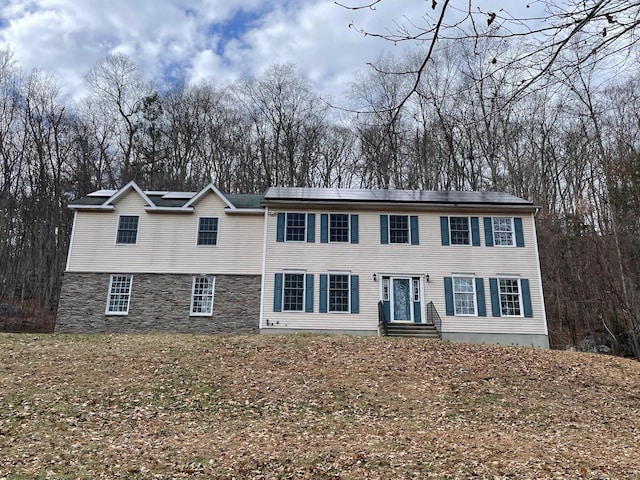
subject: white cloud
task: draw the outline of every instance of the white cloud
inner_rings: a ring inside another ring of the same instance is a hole
[[[235,80],[242,75],[259,75],[269,66],[276,63],[292,62],[309,77],[317,92],[326,95],[341,96],[348,82],[384,49],[394,49],[392,44],[370,37],[365,37],[348,26],[353,22],[367,30],[382,32],[404,13],[415,19],[423,13],[426,2],[402,2],[402,10],[395,1],[382,2],[376,11],[351,11],[340,7],[330,0],[111,0],[4,0],[9,4],[0,10],[0,48],[10,48],[23,69],[39,68],[50,73],[65,85],[66,90],[78,96],[83,93],[84,77],[95,62],[109,53],[116,51],[126,53],[137,63],[148,78],[160,81],[165,77],[175,78],[184,75],[189,82],[211,77],[219,83]]]

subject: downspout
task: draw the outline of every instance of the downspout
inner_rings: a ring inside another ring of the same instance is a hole
[[[262,271],[261,282],[260,308],[259,329],[261,331],[263,327],[264,313],[265,286],[266,272],[267,241],[268,235],[267,236],[268,229],[269,207],[266,206],[264,216],[263,247]]]
[[[65,271],[69,271],[70,265],[71,255],[73,246],[73,242],[75,235],[76,226],[77,214],[77,210],[74,210],[74,215],[72,228],[71,237],[69,242],[69,246],[66,265]]]

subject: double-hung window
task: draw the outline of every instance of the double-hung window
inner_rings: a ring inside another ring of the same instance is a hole
[[[138,225],[139,221],[139,216],[121,215],[119,218],[117,234],[116,240],[116,244],[136,244],[137,240]]]
[[[218,218],[214,217],[200,217],[199,220],[198,230],[197,245],[217,245],[218,223]]]
[[[516,278],[499,278],[498,281],[499,288],[500,308],[501,316],[522,316],[522,300],[521,295],[520,280]]]
[[[128,315],[132,282],[132,275],[111,275],[109,285],[108,297],[105,314],[110,315]]]
[[[470,232],[469,217],[449,217],[450,239],[450,245],[471,245],[470,237],[471,238]]]
[[[416,215],[380,215],[380,240],[381,244],[404,244],[419,245],[419,217]]]
[[[514,231],[513,218],[509,217],[493,217],[492,221],[493,241],[495,246],[515,246],[515,236]]]
[[[453,277],[453,291],[455,315],[476,315],[476,298],[474,277]]]
[[[302,213],[286,213],[286,241],[305,241],[305,235],[306,229],[305,222],[306,214]]]
[[[330,218],[329,239],[332,242],[349,242],[349,214],[330,214]]]
[[[409,243],[409,219],[408,215],[389,215],[389,239],[390,243],[401,244],[405,244]]]
[[[283,300],[282,304],[283,306],[282,311],[304,311],[304,287],[305,275],[301,273],[284,273],[283,290]]]
[[[350,284],[349,275],[345,274],[330,274],[328,280],[329,280],[328,291],[329,298],[328,299],[328,312],[349,312],[350,310],[349,302],[350,296]]]
[[[195,276],[193,279],[191,300],[190,313],[191,316],[211,316],[213,311],[213,298],[215,281],[215,277],[209,276]]]

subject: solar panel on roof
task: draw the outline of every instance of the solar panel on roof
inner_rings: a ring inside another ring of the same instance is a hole
[[[404,203],[409,202],[471,204],[479,203],[500,204],[512,204],[531,205],[531,202],[509,194],[498,192],[452,191],[436,191],[367,189],[306,188],[296,187],[271,187],[264,196],[266,201],[276,200],[340,201]]]

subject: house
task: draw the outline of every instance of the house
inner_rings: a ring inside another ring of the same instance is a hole
[[[71,203],[75,219],[56,326],[58,332],[115,331],[252,332],[269,333],[296,332],[332,332],[379,335],[381,319],[392,325],[434,324],[443,340],[527,345],[548,348],[548,337],[535,228],[536,207],[530,202],[504,193],[273,187],[263,195],[225,195],[211,185],[199,192],[143,192],[134,182],[117,191],[98,191]]]

